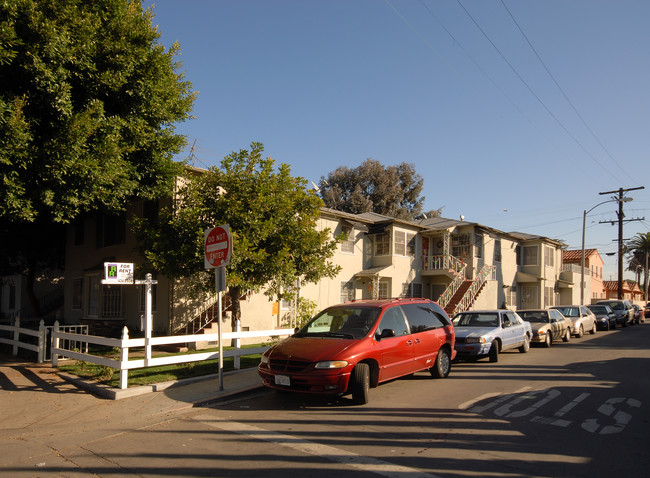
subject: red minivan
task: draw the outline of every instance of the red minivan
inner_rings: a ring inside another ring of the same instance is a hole
[[[380,300],[357,300],[327,308],[313,318],[293,335],[272,347],[263,354],[258,370],[265,386],[275,389],[307,393],[341,395],[352,393],[353,401],[358,404],[367,404],[369,390],[382,382],[423,370],[428,370],[433,377],[442,378],[447,377],[455,354],[454,343],[455,337],[453,325],[445,312],[438,304],[427,299],[415,298],[401,298]]]

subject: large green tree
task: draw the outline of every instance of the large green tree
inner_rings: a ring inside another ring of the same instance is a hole
[[[413,165],[404,162],[396,166],[384,166],[378,160],[366,159],[361,165],[355,168],[350,168],[343,166],[329,173],[328,178],[322,177],[319,183],[320,192],[326,206],[341,211],[357,214],[365,212],[373,212],[401,219],[413,219],[420,216],[425,198],[421,194],[423,187],[423,179],[415,170]]]
[[[233,304],[232,325],[241,317],[239,300],[244,292],[264,290],[268,296],[276,296],[283,290],[292,289],[298,280],[312,284],[324,277],[333,277],[340,269],[330,261],[337,244],[329,229],[318,230],[317,223],[322,205],[321,199],[308,187],[305,179],[292,176],[288,164],[275,165],[274,159],[262,157],[263,147],[261,143],[252,143],[249,151],[243,149],[224,158],[220,165],[201,173],[190,171],[181,183],[173,206],[163,209],[155,221],[142,220],[138,226],[143,253],[154,270],[173,278],[201,278],[196,282],[206,290],[214,289],[213,273],[204,271],[204,229],[228,223],[233,239],[233,251],[230,264],[227,268],[228,293]]]
[[[159,33],[152,23],[152,10],[143,11],[140,1],[122,0],[13,0],[0,3],[0,230],[3,257],[12,259],[4,262],[4,269],[32,270],[52,253],[43,246],[45,238],[53,243],[63,235],[61,226],[94,211],[119,212],[133,198],[151,199],[169,192],[179,168],[172,158],[184,145],[185,138],[175,132],[174,124],[189,118],[194,96],[175,59],[180,50],[177,44],[168,49],[159,43]]]

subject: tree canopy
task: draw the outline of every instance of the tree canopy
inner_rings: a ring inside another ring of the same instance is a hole
[[[644,299],[648,300],[647,296],[648,284],[648,276],[650,271],[648,269],[648,258],[650,254],[650,232],[645,233],[637,233],[631,240],[627,242],[626,247],[630,252],[629,257],[628,270],[635,272],[641,270],[644,274],[643,289],[645,294]]]
[[[319,185],[321,196],[327,207],[346,212],[357,214],[365,212],[373,212],[401,219],[413,219],[421,214],[425,198],[421,194],[423,187],[423,179],[415,170],[414,165],[403,162],[396,166],[383,166],[378,160],[366,159],[361,165],[355,168],[350,168],[343,166],[329,173],[327,178],[321,177]]]
[[[250,151],[243,149],[224,158],[220,165],[201,173],[190,172],[179,188],[174,206],[162,210],[157,222],[142,222],[138,228],[143,253],[154,269],[172,278],[203,276],[206,290],[214,287],[212,276],[204,271],[204,229],[228,223],[233,239],[233,251],[230,264],[227,268],[228,291],[233,303],[233,322],[239,318],[239,297],[247,290],[257,291],[263,288],[269,296],[277,295],[284,289],[293,287],[298,279],[310,283],[316,282],[323,277],[334,277],[339,268],[329,261],[335,250],[337,242],[331,238],[331,231],[317,229],[322,202],[303,178],[293,177],[287,164],[275,165],[274,159],[262,157],[263,147],[262,143],[252,143]]]
[[[135,198],[151,199],[169,193],[179,169],[172,157],[184,146],[185,138],[175,132],[174,124],[189,118],[194,97],[190,84],[178,70],[180,65],[175,59],[179,52],[178,44],[166,50],[159,42],[159,32],[152,25],[153,11],[143,11],[140,1],[126,0],[14,0],[0,3],[0,198],[0,230],[3,254],[12,257],[12,265],[36,264],[39,248],[28,242],[32,237],[62,236],[61,226],[94,211],[116,212],[124,209],[129,200]]]
[[[178,44],[167,50],[158,42],[159,32],[152,25],[153,11],[143,11],[139,1],[123,0],[99,0],[91,2],[79,0],[17,0],[0,4],[0,156],[1,192],[0,217],[11,222],[32,222],[41,216],[53,222],[68,223],[85,212],[101,209],[115,211],[123,209],[128,197],[152,198],[169,188],[176,173],[172,157],[184,145],[184,137],[174,133],[174,123],[188,118],[194,98],[190,85],[177,70],[179,64],[173,59],[179,52]]]

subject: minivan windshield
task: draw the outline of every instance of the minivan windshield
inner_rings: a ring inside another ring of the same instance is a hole
[[[374,325],[380,313],[381,309],[377,307],[359,306],[346,306],[344,307],[334,307],[326,309],[313,318],[294,335],[297,337],[330,337],[338,338],[359,339],[367,336]]]

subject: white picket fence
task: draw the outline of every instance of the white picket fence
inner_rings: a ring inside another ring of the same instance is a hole
[[[50,360],[48,345],[52,344],[48,337],[54,326],[45,326],[43,320],[40,321],[38,329],[21,327],[20,318],[14,318],[14,325],[4,325],[0,324],[0,331],[9,332],[9,338],[0,336],[0,343],[8,344],[12,346],[12,355],[16,356],[20,348],[36,352],[38,364]],[[88,335],[88,325],[64,325],[59,327],[59,331],[71,333],[84,338],[76,340],[65,340],[59,344],[65,349],[76,349],[88,351],[88,343],[85,339]],[[22,336],[35,337],[38,339],[25,342]]]
[[[158,357],[152,357],[152,347],[162,345],[187,344],[199,342],[218,342],[219,338],[218,334],[205,334],[136,338],[130,339],[127,327],[123,328],[121,339],[87,335],[83,335],[62,331],[57,321],[52,331],[52,366],[58,366],[59,357],[71,358],[119,370],[120,374],[120,388],[125,390],[128,386],[128,370],[166,365],[218,359],[220,354],[215,351]],[[120,349],[120,360],[112,359],[65,348],[61,345],[63,341],[75,342],[79,341]],[[222,341],[234,339],[283,337],[294,334],[294,329],[279,329],[259,331],[241,331],[222,333]],[[249,348],[240,348],[238,339],[237,345],[234,349],[223,352],[223,357],[235,357],[235,369],[239,368],[239,358],[242,356],[262,353],[267,350],[268,346]],[[144,348],[145,354],[143,358],[129,359],[129,350],[133,348]]]
[[[47,328],[44,324],[43,320],[40,321],[39,326],[37,330],[20,327],[20,319],[16,318],[13,325],[0,325],[0,331],[9,332],[9,338],[4,337],[0,337],[0,342],[12,346],[12,354],[16,357],[19,348],[29,350],[37,353],[38,363],[43,363],[45,358],[46,348]],[[21,341],[21,335],[33,337],[37,337],[36,344],[28,342]]]

